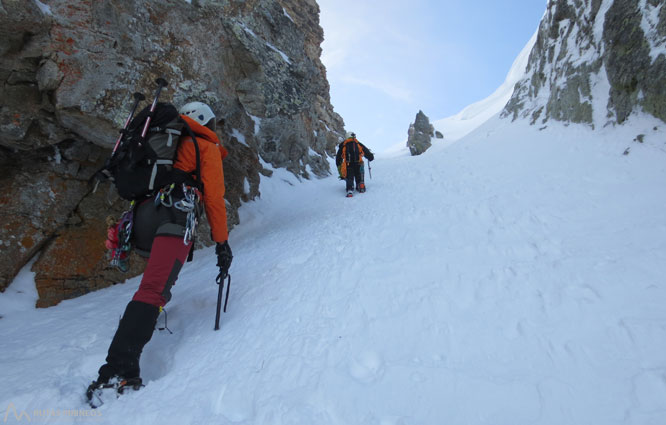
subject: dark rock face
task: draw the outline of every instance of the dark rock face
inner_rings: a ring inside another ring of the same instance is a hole
[[[407,147],[408,147],[412,156],[420,155],[428,149],[432,144],[431,140],[434,135],[434,127],[430,123],[429,118],[421,111],[419,111],[416,116],[414,123],[409,125]]]
[[[43,251],[34,266],[41,307],[112,284],[142,272],[142,260],[133,261],[131,274],[120,276],[108,267],[104,245],[106,215],[119,215],[127,206],[105,182],[93,193],[93,176],[106,160],[130,109],[133,92],[140,91],[151,99],[158,76],[171,82],[160,97],[179,106],[193,99],[209,103],[218,116],[218,133],[230,154],[224,164],[230,225],[238,223],[237,209],[242,203],[259,195],[260,176],[272,174],[261,163],[286,168],[303,179],[330,174],[326,157],[334,155],[337,142],[344,133],[344,123],[331,107],[325,69],[320,60],[323,32],[318,23],[319,8],[314,0],[230,0],[186,2],[182,0],[57,0],[45,1],[1,0],[0,7],[0,159],[3,187],[0,233],[0,291],[6,287],[18,271],[36,252]],[[207,226],[200,226],[200,242],[209,243]]]
[[[545,17],[540,24],[537,40],[529,59],[526,76],[516,85],[513,96],[504,109],[502,116],[531,118],[532,123],[544,123],[550,119],[601,126],[611,123],[623,123],[632,112],[644,111],[661,119],[666,120],[666,25],[666,8],[663,0],[615,0],[603,2],[599,0],[549,0]]]

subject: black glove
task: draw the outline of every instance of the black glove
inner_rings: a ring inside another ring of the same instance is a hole
[[[231,249],[227,241],[221,243],[217,243],[216,247],[215,252],[218,258],[217,262],[220,272],[218,276],[218,280],[225,279],[228,274],[228,271],[232,262],[233,257]]]

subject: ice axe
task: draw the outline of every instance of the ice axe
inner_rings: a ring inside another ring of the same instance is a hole
[[[219,326],[221,305],[224,283],[225,277],[220,274],[216,279],[218,286],[217,308],[216,311],[215,325],[214,330],[219,330]],[[223,311],[226,313],[227,305],[229,297],[229,292],[231,280],[230,274],[227,274],[227,287],[224,305]]]

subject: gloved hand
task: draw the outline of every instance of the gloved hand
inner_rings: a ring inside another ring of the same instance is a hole
[[[220,272],[218,276],[218,281],[226,278],[228,274],[228,271],[232,262],[233,257],[231,249],[227,241],[221,243],[217,243],[215,251],[218,258],[217,262]]]

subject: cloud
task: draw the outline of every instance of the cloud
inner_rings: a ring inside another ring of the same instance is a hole
[[[335,1],[329,2],[320,0],[320,24],[324,30],[324,41],[322,44],[322,61],[329,70],[339,66],[343,66],[348,59],[354,56],[354,52],[358,51],[358,45],[360,41],[367,39],[372,31],[372,28],[367,26],[362,18],[363,14],[359,12],[355,13],[349,13],[350,6],[338,7]]]
[[[415,96],[413,85],[420,80],[414,77],[412,63],[423,63],[424,50],[421,39],[413,34],[416,26],[404,27],[406,15],[414,12],[409,8],[405,9],[404,0],[361,1],[355,0],[318,0],[321,9],[320,23],[324,30],[324,41],[322,45],[322,62],[326,66],[328,79],[334,91],[338,88],[345,91],[344,86],[357,86],[353,90],[357,90],[359,86],[368,88],[391,98],[402,102],[413,103]]]
[[[401,83],[397,83],[392,81],[377,79],[370,80],[350,75],[344,75],[339,79],[344,83],[367,87],[381,92],[394,99],[410,103],[412,103],[414,99],[414,95],[413,91],[407,88],[403,87]]]

